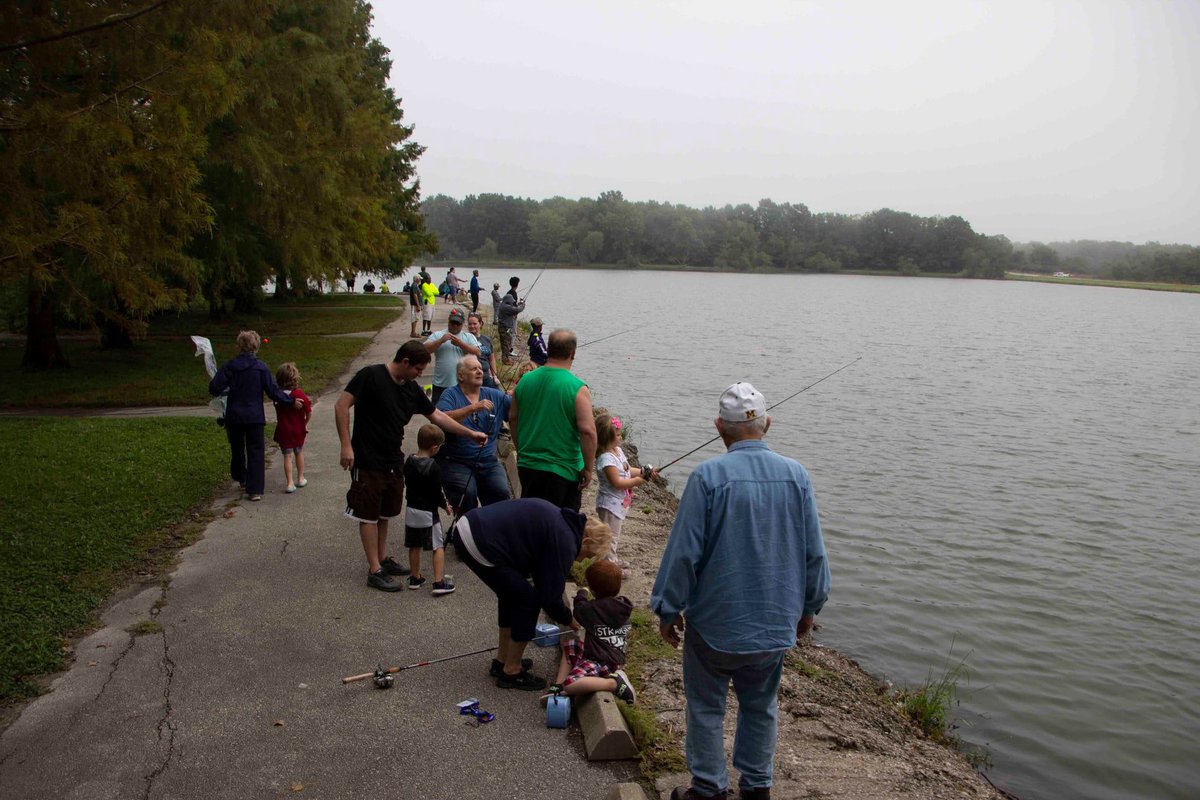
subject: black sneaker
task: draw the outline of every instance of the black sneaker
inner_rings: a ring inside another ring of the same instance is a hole
[[[524,669],[516,675],[509,675],[502,672],[501,676],[496,680],[496,687],[503,689],[517,689],[525,691],[539,691],[545,689],[547,685],[545,679],[535,676]]]
[[[489,671],[490,677],[499,678],[503,673],[503,663],[497,659],[492,659]],[[534,662],[529,658],[523,658],[521,664],[522,670],[526,671],[532,668]]]
[[[740,800],[770,800],[770,791],[769,787],[758,787],[754,788],[743,788],[739,789],[739,796]]]
[[[432,584],[432,595],[436,597],[455,592],[455,587],[453,583],[448,580],[436,581]]]
[[[408,576],[411,571],[408,566],[404,566],[394,560],[394,558],[389,556],[380,562],[382,570],[387,574],[393,576]]]
[[[610,675],[617,684],[614,695],[628,704],[634,704],[636,695],[635,691],[624,670],[617,670]]]
[[[427,579],[423,576],[417,577],[409,575],[408,580],[408,588],[411,590],[415,590],[419,589],[425,585]]]
[[[369,574],[367,583],[370,587],[387,592],[393,592],[401,590],[402,584],[394,578],[386,574],[385,570],[381,568],[379,571]]]

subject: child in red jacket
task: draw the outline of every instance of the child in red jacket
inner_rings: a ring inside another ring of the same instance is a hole
[[[273,439],[279,445],[283,454],[285,476],[287,484],[285,492],[292,493],[308,484],[304,476],[304,463],[303,448],[312,411],[311,399],[299,388],[300,374],[294,362],[287,362],[280,366],[276,374],[276,384],[294,399],[303,401],[303,410],[296,409],[294,404],[288,405],[276,403],[277,423]]]

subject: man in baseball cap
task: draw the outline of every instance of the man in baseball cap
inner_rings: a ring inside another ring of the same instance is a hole
[[[660,636],[673,647],[679,645],[686,614],[687,632],[683,638],[683,674],[687,708],[686,758],[692,785],[676,787],[671,800],[731,797],[723,739],[726,694],[731,680],[740,706],[732,761],[740,773],[740,798],[769,799],[777,735],[776,720],[777,695],[785,653],[802,637],[810,633],[829,592],[830,576],[812,485],[803,465],[773,452],[763,440],[770,424],[765,397],[747,382],[737,382],[721,393],[715,425],[728,451],[698,466],[688,479],[652,591],[651,606],[660,619]]]
[[[463,330],[466,317],[464,310],[456,306],[450,310],[448,318],[448,328],[430,335],[424,342],[425,349],[435,357],[432,400],[435,405],[444,390],[457,382],[457,366],[462,357],[468,353],[477,357],[481,355],[480,343],[475,336]]]

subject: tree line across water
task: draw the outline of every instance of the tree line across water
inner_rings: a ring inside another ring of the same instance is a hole
[[[532,200],[488,193],[459,200],[439,195],[421,203],[414,167],[422,151],[388,82],[391,66],[386,48],[370,35],[371,6],[360,0],[24,0],[0,4],[0,304],[10,330],[26,332],[23,366],[41,368],[64,364],[56,333],[61,324],[96,329],[107,346],[126,346],[148,330],[154,315],[205,303],[213,315],[254,309],[268,281],[279,295],[303,294],[364,271],[394,277],[423,254],[478,257],[567,264],[672,265],[748,271],[871,271],[1001,278],[1007,270],[1092,272],[1100,277],[1200,283],[1200,251],[1191,247],[1088,242],[1015,247],[1006,237],[979,235],[962,216],[924,217],[888,209],[857,215],[812,212],[802,204],[773,202],[699,209],[659,202],[631,202],[614,190],[596,198]]]
[[[258,303],[264,282],[274,280],[280,293],[328,282],[358,271],[399,271],[437,244],[423,226],[413,165],[423,149],[413,142],[398,99],[387,85],[391,65],[386,48],[370,35],[371,6],[359,0],[23,0],[0,4],[0,249],[0,301],[11,327],[28,331],[24,365],[36,368],[62,364],[55,328],[64,323],[96,327],[110,345],[128,344],[154,314],[205,300],[215,315],[231,304],[244,310]]]
[[[746,204],[698,209],[666,203],[628,201],[616,190],[595,198],[534,200],[497,194],[470,195],[460,201],[441,194],[421,203],[430,230],[437,235],[443,255],[450,258],[504,258],[582,266],[593,264],[685,266],[740,271],[831,272],[872,271],[906,274],[956,274],[968,277],[1003,278],[1005,271],[1068,272],[1122,280],[1200,283],[1200,248],[1183,245],[1136,245],[1121,242],[1013,243],[1007,237],[980,235],[961,216],[925,217],[886,208],[859,215],[813,212],[804,205],[761,200],[756,207]]]

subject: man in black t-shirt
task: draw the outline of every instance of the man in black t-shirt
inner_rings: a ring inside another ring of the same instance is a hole
[[[335,418],[341,445],[341,468],[351,471],[352,484],[347,494],[346,516],[358,522],[361,541],[369,566],[368,586],[385,591],[399,591],[403,586],[394,576],[409,574],[408,569],[386,555],[388,520],[401,514],[404,491],[402,441],[405,427],[414,414],[421,414],[446,432],[465,437],[481,445],[486,443],[488,434],[467,428],[435,408],[416,380],[432,357],[420,342],[410,341],[400,347],[391,363],[363,367],[351,380],[335,404]],[[352,435],[350,421],[350,408],[355,408]]]

